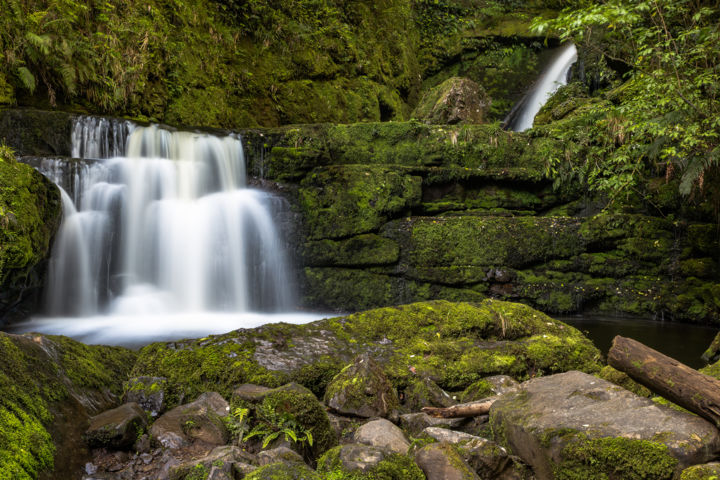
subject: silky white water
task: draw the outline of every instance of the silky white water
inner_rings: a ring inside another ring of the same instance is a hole
[[[207,335],[274,321],[301,323],[320,318],[321,314],[282,314],[277,312],[291,312],[295,304],[293,283],[284,247],[273,220],[273,213],[285,207],[283,199],[258,190],[246,188],[245,167],[241,140],[235,136],[219,137],[202,133],[171,131],[157,126],[139,127],[127,122],[85,117],[78,119],[73,132],[73,153],[79,156],[97,156],[96,160],[41,159],[33,164],[62,188],[64,217],[53,247],[46,291],[46,316],[22,325],[20,329],[71,335],[88,341],[114,344],[137,344],[153,340]]]
[[[510,126],[510,129],[514,131],[524,131],[532,127],[534,122],[535,117],[542,107],[555,92],[562,86],[567,84],[568,75],[571,67],[577,60],[577,50],[574,44],[571,43],[561,47],[557,55],[544,71],[528,93],[523,99],[521,105],[520,110],[515,114]]]

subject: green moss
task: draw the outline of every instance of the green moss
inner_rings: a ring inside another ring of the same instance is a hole
[[[584,246],[578,235],[580,224],[576,219],[557,217],[417,217],[393,222],[383,228],[383,235],[395,239],[407,253],[408,266],[430,267],[463,266],[499,266],[517,267],[553,258],[568,257],[581,252]],[[442,249],[438,251],[438,245],[443,245]]]
[[[228,338],[227,340],[211,343],[206,339],[192,340],[182,344],[169,344],[157,343],[149,345],[141,349],[139,358],[133,369],[133,376],[141,376],[146,372],[153,372],[154,376],[166,377],[168,381],[166,393],[167,408],[192,400],[205,391],[216,391],[225,397],[229,397],[234,387],[243,383],[252,383],[275,387],[285,383],[286,377],[280,373],[271,372],[260,366],[253,359],[255,344],[251,342]]]
[[[469,386],[460,394],[459,399],[462,403],[478,400],[492,396],[495,394],[492,385],[487,381],[482,379],[473,383]]]
[[[290,384],[273,390],[264,394],[261,403],[257,406],[256,411],[272,412],[279,417],[286,415],[291,416],[300,428],[311,431],[314,440],[312,446],[306,444],[304,453],[309,460],[314,461],[323,453],[338,443],[324,407],[311,392],[295,384]]]
[[[0,339],[0,471],[15,479],[34,479],[42,472],[52,471],[56,450],[64,455],[68,453],[64,444],[54,445],[49,433],[56,412],[60,410],[71,392],[78,398],[105,390],[118,394],[122,382],[135,356],[133,352],[121,348],[87,346],[63,337],[18,336],[1,333]]]
[[[3,317],[9,307],[17,303],[29,292],[42,287],[42,278],[37,268],[49,256],[51,241],[60,222],[61,212],[59,192],[56,186],[28,165],[15,162],[12,151],[2,145],[0,149],[0,317]]]
[[[561,453],[563,460],[553,467],[555,478],[562,480],[619,478],[631,480],[650,479],[672,479],[678,461],[668,453],[668,447],[660,443],[624,438],[607,438],[589,439],[579,435],[564,447]]]
[[[261,467],[244,477],[245,480],[321,480],[322,477],[305,465],[295,464],[290,465],[281,463],[275,463]]]
[[[389,167],[366,166],[339,166],[315,169],[303,181],[299,192],[301,209],[309,231],[308,238],[312,239],[344,237],[350,235],[369,232],[377,229],[388,220],[388,214],[397,214],[408,209],[420,201],[420,178],[403,174]]]
[[[392,240],[372,234],[364,234],[347,239],[335,241],[326,239],[312,242],[307,242],[303,245],[302,254],[307,266],[368,266],[390,264],[397,262],[399,255],[399,246]]]
[[[548,100],[542,107],[536,116],[533,123],[534,126],[544,125],[564,118],[574,110],[588,102],[586,87],[578,82],[574,82],[559,88]]]
[[[711,463],[713,464],[691,466],[682,471],[678,480],[716,480],[720,479],[720,464],[716,463]]]
[[[421,480],[425,478],[424,474],[411,458],[405,455],[391,454],[387,456],[375,466],[364,471],[354,470],[349,470],[344,467],[339,457],[343,446],[338,446],[328,451],[319,459],[317,471],[324,478],[328,480]]]

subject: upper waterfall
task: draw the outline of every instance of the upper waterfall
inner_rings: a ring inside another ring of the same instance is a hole
[[[533,127],[534,118],[553,93],[562,85],[566,85],[571,66],[577,61],[577,50],[574,44],[569,43],[559,49],[558,53],[541,74],[539,78],[528,92],[513,110],[505,122],[509,129],[515,131],[523,131]]]

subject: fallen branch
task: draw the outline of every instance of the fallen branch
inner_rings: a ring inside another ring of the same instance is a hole
[[[632,339],[616,336],[608,355],[608,363],[616,369],[626,373],[630,378],[643,385],[652,391],[720,427],[720,380],[701,373]]]
[[[443,408],[433,407],[423,407],[421,411],[435,418],[461,418],[478,416],[488,414],[490,408],[495,401],[501,397],[497,396],[493,396],[479,401],[455,405],[450,407]]]

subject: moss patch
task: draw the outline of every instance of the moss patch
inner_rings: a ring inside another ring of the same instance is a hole
[[[323,477],[329,480],[421,480],[425,479],[425,475],[415,463],[412,458],[405,455],[393,454],[387,456],[375,466],[364,471],[354,470],[349,470],[343,466],[340,456],[340,452],[343,447],[339,446],[330,450],[323,455],[318,462],[318,466],[317,470]]]

